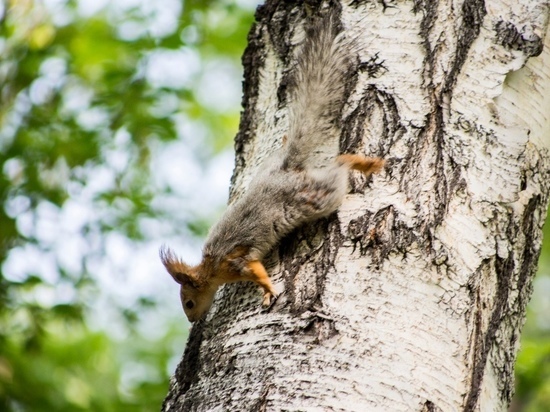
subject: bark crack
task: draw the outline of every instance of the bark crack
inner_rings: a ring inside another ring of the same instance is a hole
[[[526,27],[519,29],[511,22],[500,20],[493,26],[496,33],[496,43],[510,50],[522,51],[528,57],[538,56],[542,53],[544,44],[541,37],[534,33],[525,33]]]

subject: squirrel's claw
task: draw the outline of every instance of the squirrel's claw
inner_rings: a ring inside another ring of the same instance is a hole
[[[276,301],[279,295],[277,293],[271,292],[265,292],[263,296],[263,300],[262,305],[265,307],[269,307],[273,305]]]

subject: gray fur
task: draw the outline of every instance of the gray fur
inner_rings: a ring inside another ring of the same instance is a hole
[[[290,167],[300,168],[311,160],[312,155],[321,143],[329,139],[337,139],[340,132],[340,118],[345,95],[345,79],[349,77],[351,65],[351,56],[355,56],[353,43],[338,34],[338,24],[337,17],[330,12],[325,18],[317,20],[310,30],[303,46],[302,53],[298,58],[290,88],[289,117],[289,127],[286,163]]]
[[[338,34],[335,17],[329,15],[314,24],[304,44],[296,66],[290,91],[289,113],[290,125],[286,144],[262,166],[263,172],[255,177],[247,191],[239,200],[231,204],[219,222],[211,229],[203,251],[205,256],[209,256],[219,262],[239,246],[249,247],[249,253],[243,260],[260,260],[285,236],[302,224],[327,216],[339,207],[347,191],[348,167],[335,160],[321,169],[309,164],[308,158],[323,139],[338,138],[340,117],[345,91],[344,81],[350,69],[350,49]]]

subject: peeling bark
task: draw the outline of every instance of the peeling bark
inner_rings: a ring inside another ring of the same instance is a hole
[[[550,37],[548,33],[549,1],[521,0],[481,1],[368,1],[328,2],[340,11],[342,26],[359,39],[360,49],[356,75],[349,79],[349,97],[342,114],[342,133],[339,142],[325,142],[318,161],[342,151],[385,157],[389,165],[385,173],[366,179],[355,174],[350,180],[350,193],[337,214],[296,231],[284,241],[267,262],[276,287],[285,292],[269,310],[260,309],[261,296],[252,285],[236,284],[222,288],[206,320],[193,326],[183,359],[173,378],[162,411],[506,411],[513,393],[513,365],[541,244],[541,230],[547,208],[550,179]],[[243,112],[236,142],[236,165],[230,197],[239,197],[263,160],[278,146],[287,128],[286,105],[288,77],[309,16],[319,12],[319,1],[268,1],[259,8],[243,59],[245,70]]]

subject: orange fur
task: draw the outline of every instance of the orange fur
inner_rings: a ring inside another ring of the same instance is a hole
[[[264,294],[263,305],[267,306],[271,303],[271,298],[277,296],[277,294],[272,284],[268,274],[264,266],[260,261],[256,260],[257,261],[252,261],[247,264],[250,274],[248,277],[250,280],[256,283],[264,289]]]
[[[359,171],[367,175],[378,172],[383,168],[385,164],[385,160],[380,158],[365,157],[365,156],[353,154],[342,154],[337,157],[337,161],[343,164],[347,164],[351,169]]]

